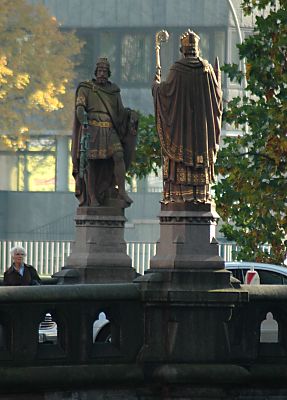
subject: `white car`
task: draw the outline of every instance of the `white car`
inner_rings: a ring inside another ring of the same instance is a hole
[[[238,279],[242,283],[244,283],[244,279],[247,271],[253,269],[258,272],[260,279],[260,284],[268,284],[283,285],[287,284],[287,267],[281,265],[260,263],[252,262],[245,262],[236,261],[232,262],[225,262],[225,268],[232,272],[233,276]]]

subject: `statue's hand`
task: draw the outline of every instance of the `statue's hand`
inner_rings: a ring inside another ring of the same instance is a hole
[[[131,110],[130,115],[130,131],[132,135],[136,135],[137,133],[138,128],[138,124],[139,116],[137,112],[133,110]]]

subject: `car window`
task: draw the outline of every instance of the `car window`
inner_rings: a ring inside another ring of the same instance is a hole
[[[280,273],[266,270],[261,270],[260,268],[256,268],[254,269],[258,272],[260,279],[260,283],[262,284],[283,285],[281,284],[287,285],[287,276],[284,275]],[[231,273],[232,271],[232,275],[242,283],[244,283],[245,277],[246,274],[249,269],[250,271],[250,267],[244,266],[237,266],[240,268],[229,269],[227,266],[227,268]]]
[[[264,270],[256,269],[257,273],[258,272],[260,279],[260,284],[275,284],[282,285],[283,283],[282,275],[278,274],[279,273]]]

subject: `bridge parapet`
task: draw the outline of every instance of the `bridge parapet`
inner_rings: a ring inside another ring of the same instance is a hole
[[[81,392],[89,390],[93,393],[104,393],[112,399],[116,391],[124,388],[128,391],[124,398],[134,399],[135,392],[141,393],[142,399],[157,399],[167,388],[174,391],[176,399],[183,390],[193,392],[198,385],[206,390],[221,386],[222,399],[235,399],[231,393],[247,393],[254,385],[260,387],[262,378],[267,389],[287,392],[286,376],[287,372],[287,314],[286,310],[287,286],[243,286],[231,289],[175,293],[167,292],[161,297],[147,291],[139,283],[121,284],[46,285],[41,287],[0,287],[0,320],[1,328],[0,359],[0,393],[25,392],[28,386],[31,393],[46,393],[70,390]],[[39,343],[39,326],[46,313],[50,313],[57,325],[58,339],[56,344]],[[105,313],[111,327],[111,341],[93,342],[93,324],[101,312]],[[268,319],[268,312],[273,316],[272,335],[263,334],[264,321]],[[244,301],[237,301],[240,296],[244,296]],[[169,329],[158,329],[158,324]],[[197,347],[199,351],[189,351]],[[194,398],[202,399],[198,394]],[[194,322],[199,325],[194,329]],[[184,356],[181,350],[186,349]],[[218,351],[210,351],[219,347]],[[165,310],[163,315],[159,310]]]
[[[142,321],[143,316],[139,293],[135,285],[122,284],[104,285],[80,285],[20,287],[1,287],[0,294],[0,317],[1,331],[0,360],[2,366],[28,366],[89,364],[107,362],[117,363],[122,362],[130,362],[135,359],[140,349],[143,334]],[[111,342],[93,342],[93,325],[101,313],[105,313],[106,317],[110,322],[111,332]],[[52,343],[41,343],[39,327],[48,312],[57,326],[57,339]]]

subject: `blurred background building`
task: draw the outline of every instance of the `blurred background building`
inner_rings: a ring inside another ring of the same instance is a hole
[[[140,111],[145,114],[153,113],[153,103],[150,89],[155,71],[155,57],[154,44],[156,32],[162,29],[169,30],[170,40],[162,46],[161,57],[164,79],[170,65],[180,57],[179,49],[180,35],[190,27],[201,36],[200,46],[203,58],[207,58],[211,64],[218,55],[221,64],[239,62],[237,43],[243,38],[252,33],[253,17],[244,17],[240,5],[240,0],[90,0],[28,0],[33,4],[42,3],[59,22],[62,30],[74,30],[78,36],[85,44],[78,59],[76,87],[77,83],[84,80],[91,79],[97,58],[101,56],[109,57],[112,73],[111,80],[120,86],[124,105]],[[0,149],[0,240],[74,240],[74,224],[73,220],[77,203],[73,195],[74,184],[71,172],[70,147],[72,122],[66,129],[47,130],[43,127],[32,133],[27,147],[12,151],[1,142]],[[161,177],[150,176],[144,181],[139,182],[131,188],[134,204],[126,211],[127,221],[126,240],[155,242],[159,235],[157,216],[160,208],[159,201],[161,197]],[[222,83],[224,99],[228,100],[242,91],[243,87],[231,81],[223,74]],[[222,136],[235,133],[229,126],[223,126]]]

